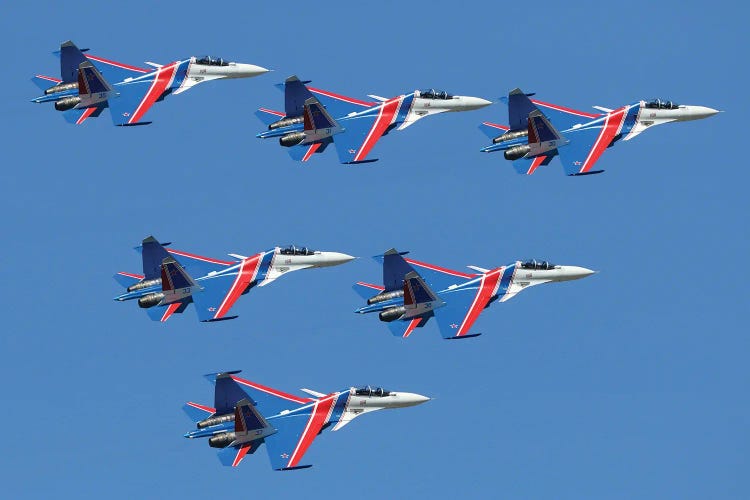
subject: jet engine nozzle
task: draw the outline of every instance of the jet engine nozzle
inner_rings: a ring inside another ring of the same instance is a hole
[[[233,421],[235,420],[235,413],[213,416],[198,422],[197,424],[197,428],[200,429],[207,427],[218,425],[222,423]]]
[[[405,306],[401,306],[399,307],[394,307],[386,310],[379,313],[379,319],[384,322],[391,322],[400,318],[405,312]]]
[[[81,98],[77,96],[69,96],[71,97],[66,97],[55,102],[54,106],[56,110],[61,111],[65,111],[73,108],[81,102]]]
[[[285,127],[296,124],[303,123],[304,117],[302,116],[298,116],[296,117],[286,117],[279,120],[268,125],[268,130],[273,130]]]
[[[516,160],[525,156],[531,149],[530,145],[526,144],[527,145],[520,145],[512,147],[505,151],[504,154],[505,159],[511,161]]]
[[[305,138],[305,132],[293,132],[280,137],[279,142],[280,145],[286,147],[292,147],[302,143]]]
[[[161,284],[161,278],[156,278],[158,279],[146,280],[142,281],[127,287],[127,292],[131,292],[135,291],[140,290]]]
[[[370,305],[382,302],[399,297],[403,297],[404,293],[402,288],[401,290],[397,290],[389,292],[382,292],[372,297],[367,300],[367,304]]]
[[[46,95],[67,91],[69,90],[78,89],[78,82],[72,82],[70,83],[60,83],[53,86],[45,90],[44,93]]]
[[[144,308],[149,308],[155,306],[161,302],[164,297],[164,293],[158,292],[160,293],[152,293],[144,296],[138,299],[138,303],[139,307]]]
[[[509,131],[494,138],[492,142],[496,144],[513,140],[519,138],[528,136],[528,129],[523,130]]]
[[[229,432],[227,433],[223,433],[209,438],[209,446],[213,448],[225,448],[234,441],[236,436],[234,432]]]

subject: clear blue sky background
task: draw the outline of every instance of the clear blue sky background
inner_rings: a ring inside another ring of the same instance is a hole
[[[5,58],[2,137],[3,327],[0,354],[5,425],[0,456],[3,497],[66,498],[209,497],[408,498],[749,498],[748,275],[747,30],[748,6],[741,2],[510,2],[239,2],[233,3],[71,2],[6,3],[0,21]],[[609,150],[600,162],[604,175],[566,179],[557,162],[529,177],[518,176],[500,154],[479,154],[487,140],[475,127],[484,120],[505,122],[505,106],[430,118],[381,140],[373,154],[380,162],[356,167],[339,165],[333,150],[301,166],[275,143],[253,137],[262,127],[252,113],[260,106],[282,108],[282,94],[272,85],[295,73],[323,88],[360,98],[369,93],[390,96],[426,86],[495,99],[517,85],[547,101],[587,110],[656,96],[727,111],[708,120],[662,126]],[[326,392],[366,383],[433,396],[434,401],[415,408],[368,415],[339,432],[320,435],[305,457],[315,467],[295,473],[273,473],[263,450],[234,470],[222,467],[206,443],[181,438],[192,425],[179,409],[186,400],[211,403],[212,389],[201,374],[239,368],[247,378],[292,392],[303,386]],[[378,281],[380,269],[369,257],[392,246],[412,252],[412,257],[461,270],[467,264],[490,267],[533,256],[601,271],[579,282],[539,287],[486,311],[476,325],[484,336],[463,342],[443,342],[433,324],[405,342],[392,337],[376,317],[351,314],[360,302],[349,286],[359,279]],[[182,249],[216,257],[292,243],[364,257],[339,268],[296,273],[241,298],[234,310],[238,320],[200,325],[192,310],[166,324],[153,324],[134,303],[115,303],[114,271],[140,271],[140,258],[131,248],[149,233]],[[275,72],[253,79],[205,84],[153,106],[148,127],[115,128],[106,114],[79,127],[69,125],[49,106],[28,103],[38,92],[28,79],[35,73],[58,74],[57,60],[49,53],[68,38],[102,56],[133,64],[207,54],[273,68]]]

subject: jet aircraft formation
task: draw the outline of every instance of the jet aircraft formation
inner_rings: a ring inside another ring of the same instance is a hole
[[[206,375],[215,386],[213,407],[189,401],[183,408],[197,427],[184,435],[189,439],[206,438],[225,466],[236,466],[264,444],[274,471],[310,468],[301,461],[316,437],[329,426],[335,432],[363,413],[418,405],[431,399],[415,393],[391,391],[367,386],[326,393],[301,388],[309,397],[300,397],[238,377],[238,370]],[[584,267],[553,264],[547,261],[516,261],[492,269],[468,265],[469,273],[414,260],[393,248],[373,258],[382,266],[382,285],[359,281],[353,287],[366,302],[356,314],[378,313],[393,335],[405,339],[434,318],[443,339],[462,339],[480,336],[473,328],[481,313],[494,302],[503,303],[530,286],[583,279],[595,272]],[[177,250],[149,235],[136,248],[143,260],[141,273],[119,272],[113,277],[126,290],[114,298],[117,302],[135,300],[153,321],[165,322],[194,304],[199,322],[210,323],[238,318],[230,313],[239,297],[292,271],[341,265],[355,259],[350,254],[292,246],[278,246],[246,256],[230,252],[229,259],[217,259]],[[316,88],[292,75],[276,87],[284,92],[284,111],[261,107],[256,114],[267,128],[256,135],[260,139],[276,138],[294,160],[306,162],[333,144],[341,164],[360,164],[378,161],[370,155],[379,139],[394,130],[403,130],[426,116],[450,112],[477,110],[491,104],[489,100],[430,89],[412,91],[391,98],[369,95],[363,100]],[[479,127],[492,141],[482,152],[501,151],[519,174],[530,175],[559,155],[566,175],[578,176],[603,172],[594,168],[604,151],[621,140],[628,141],[653,125],[706,118],[719,112],[714,109],[659,100],[639,101],[614,109],[595,106],[596,114],[531,99],[535,95],[516,88],[501,100],[508,106],[508,125],[485,122]],[[260,66],[209,57],[192,57],[163,65],[147,61],[145,69],[96,56],[68,41],[60,45],[60,78],[38,74],[32,80],[44,93],[31,102],[52,103],[69,123],[81,124],[108,109],[116,126],[147,125],[144,117],[153,104],[205,81],[254,77],[270,71]]]

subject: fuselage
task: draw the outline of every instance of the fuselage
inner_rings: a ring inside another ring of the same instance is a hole
[[[342,116],[333,117],[341,127],[340,132],[344,132],[348,123],[360,119],[371,119],[384,120],[389,124],[383,135],[396,128],[400,130],[410,125],[419,119],[432,114],[473,110],[489,105],[491,102],[480,98],[467,96],[453,96],[445,92],[417,91],[411,93],[397,96],[383,101],[371,107]],[[304,127],[303,123],[296,123],[287,126],[276,128],[256,134],[258,138],[264,138],[281,137],[291,133],[303,131]]]
[[[262,286],[274,280],[281,275],[289,272],[303,269],[335,266],[352,260],[354,257],[343,253],[311,250],[305,247],[278,247],[247,257],[242,257],[240,261],[217,272],[213,272],[203,276],[192,276],[199,286],[203,286],[213,279],[222,277],[257,268],[249,284],[242,293],[246,293],[255,286]],[[156,280],[149,286],[132,290],[118,296],[113,300],[121,301],[137,299],[152,294],[161,292],[162,288],[161,280]],[[180,255],[185,252],[170,249],[169,252],[179,261]],[[185,268],[188,273],[191,273],[189,263]]]
[[[418,405],[429,400],[428,397],[413,393],[388,391],[380,388],[352,388],[343,391],[331,393],[300,406],[290,404],[290,408],[273,415],[264,415],[265,419],[272,428],[279,419],[292,418],[308,418],[309,414],[318,415],[323,418],[323,429],[333,426],[335,431],[357,416],[367,412],[385,409],[392,409]],[[233,416],[228,416],[227,420],[219,424],[188,432],[184,437],[191,438],[208,437],[234,431],[235,427]],[[251,440],[255,438],[251,436],[245,439]],[[231,444],[236,445],[243,441],[239,441]],[[257,409],[262,413],[263,407]]]
[[[469,289],[475,289],[483,287],[491,287],[488,304],[498,300],[502,302],[509,299],[522,290],[531,286],[551,282],[558,282],[579,279],[591,275],[594,271],[581,267],[556,265],[545,262],[530,261],[524,262],[516,261],[515,263],[489,270],[461,283],[450,286],[442,290],[434,290],[440,299],[446,303],[450,302],[451,294]],[[404,301],[402,295],[388,300],[371,304],[356,310],[357,313],[363,313],[379,312],[402,306]]]
[[[685,105],[679,105],[671,102],[656,99],[651,101],[638,101],[608,112],[588,121],[583,121],[559,132],[569,141],[575,141],[576,133],[594,128],[599,129],[606,127],[612,128],[614,133],[608,146],[612,146],[621,139],[630,140],[647,128],[656,125],[677,121],[690,121],[704,118],[717,114],[717,110],[703,106]],[[481,152],[490,152],[507,150],[513,147],[528,144],[528,138],[525,134],[513,139],[496,143],[482,149]],[[536,155],[530,154],[524,157],[530,158]]]
[[[131,85],[153,85],[153,91],[158,92],[157,101],[172,93],[178,94],[201,82],[218,79],[246,78],[260,75],[270,70],[256,65],[224,61],[223,59],[206,57],[199,58],[193,57],[183,60],[177,61],[158,67],[152,71],[136,67],[126,66],[136,76],[128,77],[121,81],[110,81],[113,90],[105,98],[117,97],[119,90]],[[57,101],[66,97],[75,97],[80,95],[78,85],[64,90],[43,95],[32,100],[37,103]],[[92,56],[91,60],[95,66],[97,58]],[[83,102],[75,107],[87,107]],[[105,70],[103,74],[106,80],[107,75]]]

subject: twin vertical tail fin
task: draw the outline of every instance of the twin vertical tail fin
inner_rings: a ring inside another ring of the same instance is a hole
[[[444,305],[445,304],[430,288],[417,272],[411,270],[404,278],[404,304],[405,312],[401,319],[407,319],[422,315]]]
[[[81,50],[71,41],[67,41],[60,45],[60,55],[61,77],[62,83],[70,83],[77,81],[80,65],[88,60]]]
[[[305,100],[303,118],[304,116],[304,130],[314,132],[320,129],[328,129],[337,128],[338,124],[330,115],[318,100],[316,97],[311,97]]]
[[[161,267],[161,274],[162,290],[173,292],[182,289],[197,287],[196,283],[178,262],[173,257],[169,256],[163,259]]]
[[[93,64],[92,64],[87,60],[80,64],[78,71],[79,96],[83,98],[88,97],[93,97],[99,94],[110,92],[112,89],[111,85],[107,82]]]
[[[237,403],[235,410],[235,432],[239,434],[246,434],[269,427],[269,425],[262,415],[257,411],[249,399],[245,398]]]
[[[569,141],[563,137],[540,111],[535,109],[528,115],[528,143],[530,150],[526,157],[535,157],[557,149],[562,146],[566,145]]]

